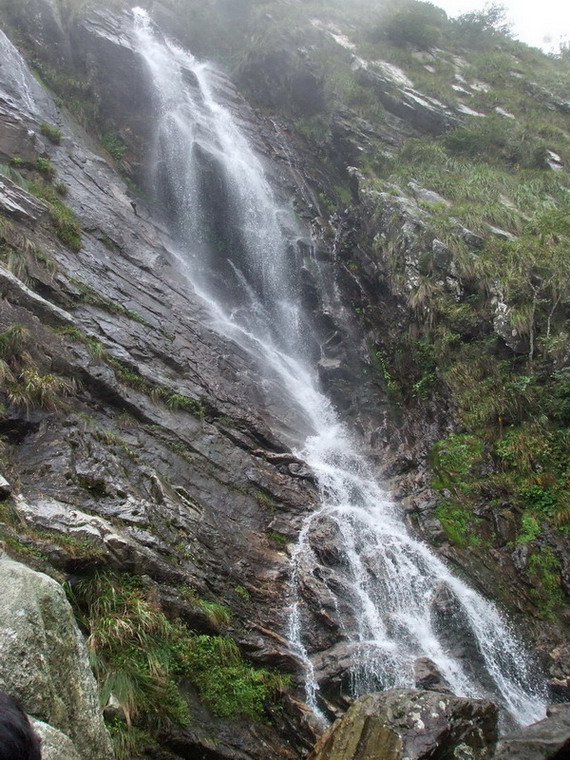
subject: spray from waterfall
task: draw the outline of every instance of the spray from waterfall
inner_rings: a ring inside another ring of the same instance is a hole
[[[303,421],[296,453],[307,461],[318,479],[322,507],[307,517],[292,557],[289,639],[306,666],[307,701],[317,710],[319,688],[307,634],[304,594],[311,583],[334,600],[339,627],[355,655],[350,669],[355,693],[400,686],[413,686],[413,662],[424,655],[434,661],[456,694],[475,697],[487,695],[497,700],[520,723],[530,723],[544,715],[544,695],[540,681],[520,641],[496,607],[456,577],[428,547],[409,534],[394,503],[377,482],[349,432],[320,388],[306,347],[307,320],[299,294],[297,275],[302,255],[294,241],[302,234],[288,205],[278,201],[264,173],[263,167],[219,93],[221,86],[218,72],[157,33],[144,10],[134,9],[137,46],[153,84],[158,118],[151,183],[184,252],[184,263],[194,286],[210,307],[214,326],[252,353],[265,375],[278,379],[280,388]],[[336,560],[324,559],[319,549],[319,536],[323,530],[334,536]],[[458,632],[469,645],[470,658],[462,657],[452,637]]]

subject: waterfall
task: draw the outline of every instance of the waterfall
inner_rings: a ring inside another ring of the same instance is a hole
[[[30,113],[34,113],[36,106],[35,99],[30,85],[35,81],[31,78],[30,73],[20,54],[5,34],[0,29],[0,64],[4,70],[4,84],[5,90],[18,104],[19,108]]]
[[[311,329],[299,296],[297,276],[303,255],[295,241],[302,236],[289,204],[278,199],[236,115],[222,102],[223,80],[213,67],[196,59],[155,30],[145,10],[134,9],[136,44],[154,87],[157,122],[154,158],[149,181],[179,242],[181,260],[195,288],[209,306],[214,326],[246,349],[260,364],[262,378],[277,378],[281,393],[298,412],[299,426],[295,453],[308,463],[318,479],[322,506],[306,519],[292,555],[289,640],[306,665],[307,701],[318,711],[318,685],[306,630],[307,609],[303,598],[317,587],[331,598],[339,627],[354,656],[349,668],[354,693],[400,686],[413,686],[413,660],[425,655],[434,661],[456,694],[474,697],[491,696],[519,723],[530,723],[544,715],[544,692],[540,678],[512,628],[494,605],[457,578],[427,546],[410,535],[395,504],[376,481],[355,440],[319,387],[307,339]],[[321,535],[334,536],[334,557],[323,557]],[[458,652],[457,637],[469,644],[469,658]]]

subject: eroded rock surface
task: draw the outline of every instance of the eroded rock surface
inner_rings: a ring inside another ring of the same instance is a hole
[[[510,733],[501,737],[492,760],[566,760],[570,755],[570,704],[553,705],[548,711],[547,717],[543,720],[528,726],[516,732]]]
[[[484,760],[497,737],[497,707],[485,700],[472,700],[425,691],[395,689],[383,693],[366,695],[357,700],[344,717],[335,723],[321,738],[308,760],[365,760],[376,758],[383,760],[427,760],[434,758]]]

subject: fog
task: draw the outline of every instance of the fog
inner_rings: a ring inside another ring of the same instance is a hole
[[[570,3],[563,0],[505,0],[500,5],[504,6],[507,12],[508,21],[512,24],[512,31],[514,36],[530,45],[539,47],[548,52],[554,52],[558,51],[560,44],[566,42],[570,39]],[[443,8],[451,17],[464,13],[479,10],[485,6],[483,2],[475,0],[434,0],[433,4]]]

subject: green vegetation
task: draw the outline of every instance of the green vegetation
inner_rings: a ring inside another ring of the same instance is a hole
[[[28,415],[32,409],[37,408],[54,411],[63,408],[65,397],[74,390],[75,384],[73,380],[50,373],[43,373],[31,353],[34,348],[29,330],[21,324],[12,324],[0,334],[0,389],[9,403],[17,407],[22,407]]]
[[[530,592],[543,617],[554,620],[554,612],[564,604],[564,598],[560,586],[560,564],[551,549],[547,548],[539,553],[531,555],[529,562],[529,575],[534,587]]]
[[[71,326],[64,326],[64,327],[56,329],[56,332],[61,335],[67,336],[73,340],[86,346],[93,357],[97,359],[105,359],[106,357],[105,349],[100,341],[93,337],[85,335],[79,328]]]
[[[49,159],[44,157],[38,157],[33,165],[26,164],[16,157],[10,160],[10,165],[0,164],[0,173],[6,176],[22,188],[46,202],[56,235],[67,247],[76,252],[80,250],[82,245],[81,232],[81,227],[74,213],[61,199],[67,195],[67,187],[64,182],[58,182],[55,186],[51,184],[56,174],[55,168]],[[10,223],[2,219],[0,223],[0,234],[2,234],[2,227]],[[43,177],[38,180],[37,173]]]
[[[479,546],[482,542],[478,533],[478,529],[482,521],[463,505],[447,500],[443,500],[439,504],[436,510],[436,515],[440,521],[445,532],[450,541],[460,548],[466,548],[470,546]]]
[[[221,626],[229,625],[231,621],[231,611],[225,606],[219,603],[206,600],[199,598],[195,590],[192,586],[184,584],[178,587],[178,591],[186,600],[199,607],[208,615],[212,623]]]
[[[245,587],[241,585],[237,585],[234,589],[235,593],[244,601],[249,601],[251,597],[250,593],[249,592]]]
[[[260,508],[264,510],[269,510],[273,508],[273,504],[268,494],[263,491],[259,490],[256,491],[254,496],[257,503]]]
[[[109,313],[124,316],[133,321],[151,328],[151,324],[137,313],[102,295],[97,291],[82,281],[74,278],[72,281],[79,291],[78,302],[93,305]]]
[[[0,175],[5,176],[17,185],[23,189],[28,190],[29,186],[27,181],[20,171],[23,167],[22,159],[17,158],[11,158],[9,164],[0,163]]]
[[[42,157],[38,157],[35,162],[35,167],[37,171],[41,174],[50,182],[52,181],[56,174],[56,170],[54,166],[48,158]]]
[[[56,236],[72,251],[78,252],[82,248],[81,226],[74,213],[69,207],[65,205],[61,199],[61,192],[49,185],[43,182],[30,182],[30,189],[31,192],[46,202],[48,206],[51,220]]]
[[[383,34],[396,45],[408,45],[421,49],[429,49],[437,46],[441,40],[443,28],[448,24],[445,12],[428,2],[414,2],[412,3],[404,3],[389,15],[383,24],[375,28],[372,34],[373,39],[379,40]]]
[[[234,641],[226,636],[195,635],[179,621],[171,621],[162,612],[153,595],[138,578],[103,571],[66,587],[78,618],[88,634],[87,642],[92,664],[98,681],[102,705],[107,704],[111,693],[119,703],[123,717],[113,719],[111,726],[118,758],[126,758],[151,736],[156,742],[161,730],[169,724],[187,724],[190,719],[187,704],[179,685],[180,680],[188,680],[198,692],[205,705],[217,716],[228,718],[243,715],[258,720],[264,717],[264,703],[289,682],[287,677],[252,667],[245,663]]]
[[[194,638],[193,645],[184,651],[182,669],[183,673],[196,685],[203,701],[216,716],[228,718],[238,715],[244,715],[254,719],[264,719],[264,702],[277,692],[287,686],[291,680],[289,676],[250,667],[243,660],[235,642],[230,637],[201,635]]]
[[[46,122],[42,122],[40,125],[40,130],[42,135],[46,137],[50,142],[56,145],[60,145],[63,133],[60,129]]]
[[[277,548],[282,550],[286,547],[290,540],[288,537],[281,533],[276,531],[271,531],[266,535],[272,544]]]
[[[183,410],[188,412],[199,419],[204,419],[206,412],[206,406],[199,400],[193,399],[182,394],[174,392],[164,386],[154,384],[146,379],[136,370],[122,362],[108,357],[107,361],[114,370],[118,380],[124,384],[150,396],[164,402],[170,409]]]
[[[112,157],[119,163],[124,157],[126,146],[121,137],[115,131],[110,133],[106,133],[102,136],[101,141],[103,146]]]
[[[57,269],[55,262],[36,247],[32,241],[11,222],[4,218],[0,217],[0,260],[4,266],[26,284],[32,279],[31,271],[38,266],[44,267],[52,275]]]

